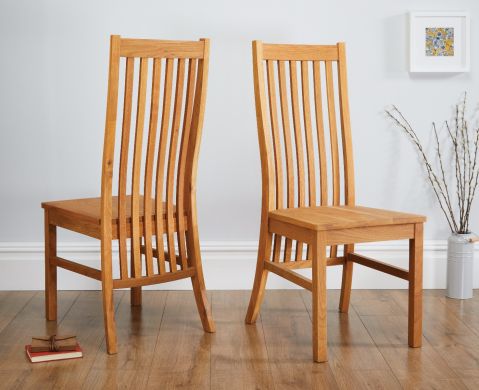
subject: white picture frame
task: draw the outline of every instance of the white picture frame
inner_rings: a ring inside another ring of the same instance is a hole
[[[410,11],[409,16],[409,72],[469,72],[470,68],[470,17],[468,12],[464,11],[445,11],[441,12],[433,11]]]

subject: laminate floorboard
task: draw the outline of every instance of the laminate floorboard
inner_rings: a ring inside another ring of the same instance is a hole
[[[250,291],[209,291],[208,296],[217,329],[215,335],[203,332],[192,291],[144,291],[142,307],[131,307],[129,291],[116,291],[114,296],[118,337],[118,355],[106,355],[101,295],[98,291],[59,291],[57,323],[44,320],[44,297],[42,292],[0,292],[0,389],[219,389],[223,390],[252,389],[479,389],[479,292],[472,300],[460,301],[446,298],[443,290],[428,290],[424,292],[424,327],[422,348],[410,349],[407,345],[407,290],[352,290],[350,313],[338,313],[339,290],[328,290],[328,344],[329,362],[322,364],[312,362],[311,293],[303,290],[267,290],[256,325],[245,325],[244,320]],[[82,359],[35,364],[28,363],[23,347],[34,335],[75,334],[85,352]]]

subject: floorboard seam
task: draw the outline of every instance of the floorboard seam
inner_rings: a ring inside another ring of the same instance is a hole
[[[98,355],[101,351],[102,347],[101,348],[102,345],[105,341],[105,333],[103,332],[93,357],[91,360],[91,363],[89,368],[85,376],[85,380],[87,379],[92,371],[95,362]],[[118,310],[123,299],[125,299],[125,295],[126,295],[124,291],[122,291],[123,293],[117,304],[115,308],[114,313],[115,319]],[[101,291],[97,291],[97,295],[101,295]],[[65,315],[61,322],[67,317]],[[80,293],[78,297],[77,299],[79,299],[80,295]],[[102,315],[103,313],[103,306],[102,308]],[[115,322],[115,327],[116,325],[116,320]],[[102,328],[103,326],[105,324],[102,324]],[[103,319],[102,323],[105,320]],[[105,353],[107,353],[106,350]]]
[[[261,310],[260,312],[261,306],[265,305],[264,304],[264,297],[263,295],[263,300],[261,303],[260,308],[258,311],[258,316],[260,320],[261,328],[266,351],[267,358],[268,360],[268,365],[269,369],[272,379],[272,383],[275,389],[277,388],[275,378],[273,374],[273,370],[271,366],[270,352],[268,348],[268,344],[266,338],[266,334],[264,326],[264,323],[262,319]],[[244,324],[247,326],[257,326],[254,324]],[[266,291],[265,290],[264,294],[268,292]],[[257,323],[258,319],[258,317],[256,321]]]
[[[383,354],[381,350],[378,345],[374,339],[374,338],[365,324],[361,316],[354,306],[354,305],[350,303],[350,306],[354,312],[355,312],[364,328],[381,356],[389,369],[391,373],[401,388],[405,387],[402,385],[400,380],[396,375],[394,371],[386,358]]]
[[[209,375],[210,381],[209,379],[210,387],[209,385],[210,390],[212,390],[213,386],[212,379],[212,344],[210,341],[209,346],[209,364]],[[213,303],[214,299],[214,294],[212,291],[210,294],[210,305],[211,317],[214,319]]]
[[[167,302],[170,294],[170,290],[166,290],[166,296],[164,302],[163,309],[161,315],[160,323],[158,329],[155,345],[152,355],[152,357],[148,371],[147,382],[146,380],[145,388],[148,388],[149,381],[151,376],[151,373],[156,352],[158,344],[158,339],[159,341],[161,327],[163,323],[164,314],[166,309]]]
[[[259,310],[257,319],[256,323],[258,320],[260,321],[261,329],[262,336],[266,352],[267,362],[270,379],[274,389],[276,388],[273,372],[271,365],[270,356],[266,339],[266,334],[264,328],[264,324],[262,318],[262,316],[260,310]],[[244,322],[243,322],[245,326],[253,326],[250,324],[246,324],[245,320]]]
[[[441,358],[444,362],[444,364],[450,368],[457,376],[461,383],[463,383],[466,388],[470,388],[469,387],[463,380],[462,376],[457,372],[455,368],[450,366],[447,362],[442,356],[440,352],[436,348],[425,334],[423,330],[423,336],[428,342],[434,350]],[[443,300],[439,299],[439,302],[445,306],[447,311],[451,313],[457,320],[465,325],[467,329],[471,330],[473,334],[477,335],[476,332],[472,331],[472,329],[464,322],[453,312],[449,309]]]
[[[300,290],[298,293],[300,297],[306,311],[310,319],[311,324],[311,328],[312,330],[313,318],[312,320],[312,315],[308,309],[304,296],[306,294],[305,290]],[[340,388],[338,382],[334,373],[334,371],[329,363],[329,359],[328,362],[324,363],[318,363],[314,362],[314,364],[325,364],[329,365],[332,378],[333,378],[335,384],[338,389]],[[330,355],[329,352],[329,348],[327,345],[328,351],[328,355]],[[327,311],[327,306],[326,309]]]
[[[4,332],[4,331],[11,323],[25,308],[31,301],[34,297],[40,293],[41,292],[34,292],[33,294],[26,302],[8,322],[3,328],[0,332],[0,334]]]

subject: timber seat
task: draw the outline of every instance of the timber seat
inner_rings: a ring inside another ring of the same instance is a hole
[[[56,226],[68,229],[95,238],[100,238],[101,214],[101,197],[89,198],[67,200],[53,201],[42,203],[42,208],[49,211],[49,217],[51,221],[56,221]],[[119,235],[118,228],[119,219],[118,206],[119,196],[112,196],[112,233],[113,239],[118,239]],[[126,203],[125,212],[126,232],[128,237],[131,237],[132,230],[131,227],[131,214],[132,209],[131,204],[131,196],[129,195],[124,198]],[[144,224],[144,201],[143,196],[139,196],[139,219],[140,223]],[[150,207],[153,230],[155,229],[156,214],[155,201],[153,198]],[[166,204],[163,201],[163,225],[167,221]],[[173,206],[174,229],[175,233],[177,229],[176,222],[176,205]],[[187,223],[186,213],[184,213],[184,217],[185,231]]]
[[[253,324],[257,319],[264,294],[268,272],[272,272],[312,292],[312,319],[313,359],[318,362],[327,362],[327,313],[326,266],[339,266],[343,267],[339,312],[348,313],[354,263],[392,275],[407,281],[409,288],[408,323],[408,342],[410,347],[420,347],[422,340],[422,279],[423,225],[426,218],[420,215],[356,206],[353,155],[347,84],[345,44],[323,45],[264,44],[260,41],[253,41],[253,68],[257,126],[261,160],[262,182],[262,208],[257,263],[252,293],[246,317],[246,323]],[[404,269],[375,260],[355,252],[355,244],[359,243],[392,240],[409,240],[409,269]],[[312,278],[307,278],[294,270],[312,267]]]
[[[426,221],[424,216],[388,210],[358,206],[318,206],[314,207],[304,207],[285,209],[280,209],[269,212],[269,218],[272,220],[289,223],[298,226],[318,231],[327,230],[345,229],[358,227],[398,225],[414,223],[420,223]]]

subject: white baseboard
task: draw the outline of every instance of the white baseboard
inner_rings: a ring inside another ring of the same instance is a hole
[[[255,270],[257,243],[253,241],[212,241],[202,243],[201,249],[207,289],[231,290],[236,289],[251,289]],[[0,290],[44,290],[43,242],[2,242],[0,246]],[[424,289],[446,288],[446,242],[429,240],[424,244]],[[387,242],[356,245],[357,252],[407,269],[408,246],[407,242]],[[353,289],[388,289],[407,288],[407,282],[361,266],[356,264],[353,279]],[[100,255],[98,243],[82,243],[60,242],[58,246],[59,256],[79,262],[98,269]],[[95,290],[100,288],[100,282],[60,269],[58,279],[58,288],[64,290]],[[341,267],[328,267],[327,288],[339,288],[341,281]],[[283,279],[271,274],[268,280],[267,288],[275,289],[284,288],[296,288],[296,286]],[[191,285],[187,279],[149,287],[151,289],[190,289]],[[479,289],[479,267],[475,266],[474,287]],[[307,275],[311,270],[302,270]]]

